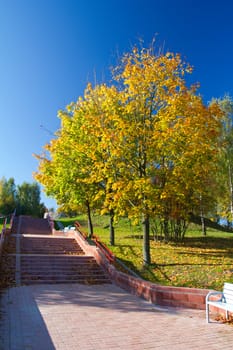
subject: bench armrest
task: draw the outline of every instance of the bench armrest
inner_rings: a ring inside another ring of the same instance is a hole
[[[215,296],[219,295],[221,297],[218,299],[214,301],[222,301],[224,299],[224,295],[223,292],[217,291],[213,292],[209,292],[206,297],[206,303],[209,301],[211,296]]]

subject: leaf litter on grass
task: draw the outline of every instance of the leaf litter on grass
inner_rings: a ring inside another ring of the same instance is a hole
[[[222,290],[224,282],[228,282],[233,283],[233,235],[229,233],[225,233],[212,230],[207,230],[207,236],[202,236],[200,230],[192,227],[187,233],[183,242],[172,242],[156,241],[151,237],[150,245],[151,247],[151,260],[152,264],[148,268],[143,267],[142,250],[143,243],[140,226],[132,227],[126,219],[120,220],[115,227],[115,246],[109,246],[109,230],[106,226],[109,218],[101,217],[101,221],[97,215],[94,219],[94,230],[97,235],[109,248],[116,256],[143,278],[152,282],[164,285],[181,286]],[[88,230],[82,215],[81,220],[84,226],[84,230]],[[97,223],[95,226],[95,219]]]

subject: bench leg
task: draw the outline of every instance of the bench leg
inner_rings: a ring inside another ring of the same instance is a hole
[[[228,310],[226,310],[226,320],[228,320]]]
[[[209,305],[210,304],[206,303],[206,322],[209,323]]]

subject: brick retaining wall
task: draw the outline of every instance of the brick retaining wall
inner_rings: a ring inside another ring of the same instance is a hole
[[[180,287],[163,286],[146,281],[142,279],[131,276],[119,271],[112,265],[108,261],[100,250],[94,246],[88,244],[77,231],[70,231],[67,235],[76,239],[78,243],[87,255],[91,255],[95,257],[96,261],[107,271],[113,283],[135,295],[139,296],[147,300],[160,305],[178,307],[182,307],[194,309],[205,309],[205,298],[209,290],[205,289],[201,289]]]

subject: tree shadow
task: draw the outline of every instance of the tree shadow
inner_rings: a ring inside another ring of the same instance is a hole
[[[87,308],[89,313],[93,307],[97,311],[102,309],[115,311],[121,313],[141,312],[152,313],[157,312],[156,305],[152,304],[147,301],[129,293],[128,292],[113,284],[94,285],[76,284],[71,284],[61,285],[58,284],[54,285],[39,285],[29,286],[39,307],[47,307],[45,306],[57,307],[57,305],[68,306],[72,306],[72,310],[76,309],[76,311],[82,308]],[[169,308],[167,307],[161,307],[160,312],[167,312]],[[171,308],[171,312],[178,312],[178,310]]]
[[[163,267],[163,265],[161,264],[151,264],[150,267],[147,267],[143,269],[146,270],[147,273],[153,277],[154,282],[160,282],[160,281],[156,275],[154,271],[150,270],[153,269],[159,271],[159,272],[164,278],[166,280],[170,282],[172,281],[169,276],[165,273],[161,267]]]
[[[229,250],[233,249],[233,234],[232,237],[227,238],[219,237],[208,236],[196,237],[185,237],[183,241],[181,242],[175,242],[176,246],[181,247],[199,248],[202,249],[222,249]]]
[[[129,251],[131,255],[132,254],[134,256],[138,256],[138,249],[135,248],[131,245],[116,245],[118,248],[120,253],[122,254],[126,253],[125,252],[126,247]]]

